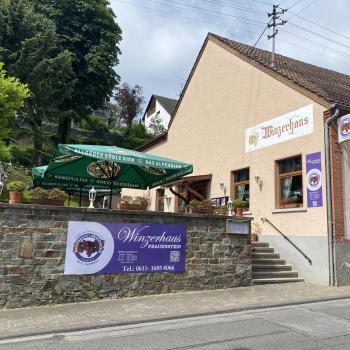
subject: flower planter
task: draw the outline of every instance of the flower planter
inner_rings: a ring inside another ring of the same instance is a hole
[[[23,203],[23,192],[16,192],[10,191],[9,194],[9,203],[12,204],[19,203]]]
[[[254,241],[258,241],[258,235],[257,234],[253,234],[252,232],[251,237],[251,241],[253,242]]]
[[[285,204],[281,204],[281,209],[299,208],[303,206],[299,203],[287,203]]]
[[[235,213],[237,217],[242,217],[243,215],[244,208],[235,208]]]
[[[31,204],[44,205],[60,206],[64,206],[64,200],[60,200],[46,199],[33,199],[32,197],[31,202]]]
[[[143,211],[147,210],[147,204],[143,205],[138,205],[128,204],[120,203],[119,205],[119,209],[126,210],[138,210]]]
[[[212,208],[207,208],[203,209],[197,208],[190,208],[189,213],[192,214],[212,214],[214,213],[214,209]]]

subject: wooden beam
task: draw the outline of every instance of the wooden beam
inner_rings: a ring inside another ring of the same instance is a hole
[[[188,198],[187,198],[183,196],[177,192],[171,187],[169,187],[170,192],[176,196],[177,197],[183,200],[186,204],[187,205],[189,205],[189,201]]]
[[[190,186],[190,184],[187,184],[188,190],[190,192],[196,196],[201,200],[204,200],[204,196]]]

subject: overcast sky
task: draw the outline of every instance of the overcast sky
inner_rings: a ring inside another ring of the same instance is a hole
[[[118,22],[123,32],[123,39],[120,46],[122,53],[117,70],[123,81],[143,86],[146,103],[152,93],[177,99],[182,86],[187,78],[206,35],[210,32],[253,46],[268,21],[267,12],[271,11],[273,0],[110,0]],[[281,8],[291,8],[281,18],[291,20],[281,28],[277,38],[277,53],[348,74],[350,74],[350,24],[348,18],[350,11],[350,0],[279,0]],[[272,43],[266,37],[267,31],[256,46],[270,51]],[[301,16],[309,21],[303,20]]]

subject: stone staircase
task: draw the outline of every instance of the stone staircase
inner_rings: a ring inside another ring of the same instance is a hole
[[[285,260],[281,259],[279,254],[275,253],[274,248],[269,247],[269,243],[258,241],[260,242],[252,242],[253,251],[252,254],[252,276],[253,284],[287,283],[292,282],[301,282],[304,280],[298,277],[298,272],[292,270],[292,265],[286,264]]]

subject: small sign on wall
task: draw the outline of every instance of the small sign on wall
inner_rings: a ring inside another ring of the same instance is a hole
[[[172,272],[185,272],[186,225],[170,224],[103,223],[70,221],[68,227],[65,267],[64,274],[69,275],[94,274],[139,273]]]
[[[306,155],[306,169],[307,191],[307,203],[308,207],[323,207],[322,186],[322,175],[321,156],[321,152],[317,152],[310,154]]]
[[[340,143],[350,140],[350,114],[348,114],[338,119],[338,142]]]

